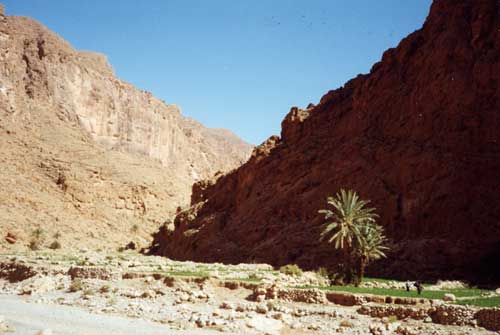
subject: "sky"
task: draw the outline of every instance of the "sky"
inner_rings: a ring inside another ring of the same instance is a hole
[[[379,61],[384,50],[396,46],[402,38],[421,27],[429,11],[431,0],[192,0],[78,0],[0,0],[5,5],[7,15],[29,16],[43,23],[79,50],[91,50],[106,54],[118,77],[152,93],[159,98],[180,107],[184,115],[194,118],[209,127],[230,129],[250,144],[259,144],[273,134],[280,134],[281,122],[292,106],[305,107],[311,102],[316,103],[330,90],[337,88],[360,73],[367,73],[375,62]]]

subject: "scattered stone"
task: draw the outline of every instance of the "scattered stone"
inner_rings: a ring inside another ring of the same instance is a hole
[[[449,302],[453,302],[456,301],[456,296],[453,294],[449,293],[445,293],[443,297],[443,301]]]
[[[256,315],[249,319],[246,323],[247,326],[256,330],[260,332],[272,335],[276,334],[276,335],[280,333],[280,331],[283,327],[282,322],[278,320],[265,317],[264,316]]]
[[[36,333],[38,335],[52,335],[53,333],[51,329],[50,328],[46,328],[48,329],[41,330]]]
[[[15,332],[15,327],[12,325],[11,325],[5,320],[4,316],[0,315],[0,334],[2,333],[6,333]]]
[[[17,236],[10,232],[8,232],[5,238],[6,241],[10,244],[15,244],[17,241]]]
[[[235,308],[233,304],[229,302],[225,301],[224,303],[223,301],[219,307],[222,309],[233,310]]]

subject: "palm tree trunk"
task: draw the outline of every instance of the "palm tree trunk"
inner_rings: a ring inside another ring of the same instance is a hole
[[[353,273],[352,269],[353,265],[352,255],[351,248],[350,244],[347,244],[346,248],[343,249],[344,253],[344,262],[345,270],[344,268],[345,276],[345,280],[346,284],[348,284],[352,283],[353,279]]]
[[[358,276],[357,280],[356,285],[357,286],[361,283],[364,277],[365,270],[367,263],[366,259],[364,257],[360,257],[358,261],[358,267],[357,272]]]

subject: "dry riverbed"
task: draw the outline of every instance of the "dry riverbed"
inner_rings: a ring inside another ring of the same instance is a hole
[[[281,274],[266,264],[249,264],[231,265],[178,262],[159,257],[147,257],[130,252],[110,254],[83,251],[71,257],[62,252],[19,253],[0,256],[0,332],[15,331],[15,334],[33,334],[45,330],[46,334],[183,334],[217,333],[240,334],[408,334],[497,334],[479,326],[476,320],[470,317],[469,309],[457,309],[440,301],[402,301],[397,305],[388,306],[377,298],[344,296],[338,293],[330,295],[318,290],[298,290],[293,287],[324,285],[324,279],[309,271],[298,277]],[[439,323],[455,323],[461,325],[445,325]],[[345,302],[353,300],[352,306]],[[459,316],[456,323],[454,313]]]

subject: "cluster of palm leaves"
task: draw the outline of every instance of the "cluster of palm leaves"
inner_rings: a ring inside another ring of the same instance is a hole
[[[342,189],[335,197],[327,197],[327,203],[333,207],[333,210],[327,209],[320,210],[319,213],[324,214],[326,220],[321,235],[321,240],[326,239],[328,243],[333,243],[335,248],[342,251],[343,257],[344,279],[349,283],[353,281],[355,284],[359,284],[363,277],[365,268],[371,261],[379,259],[386,256],[384,251],[389,249],[385,246],[386,239],[383,233],[383,228],[376,223],[377,215],[374,208],[367,207],[369,201],[361,200],[355,191]]]

